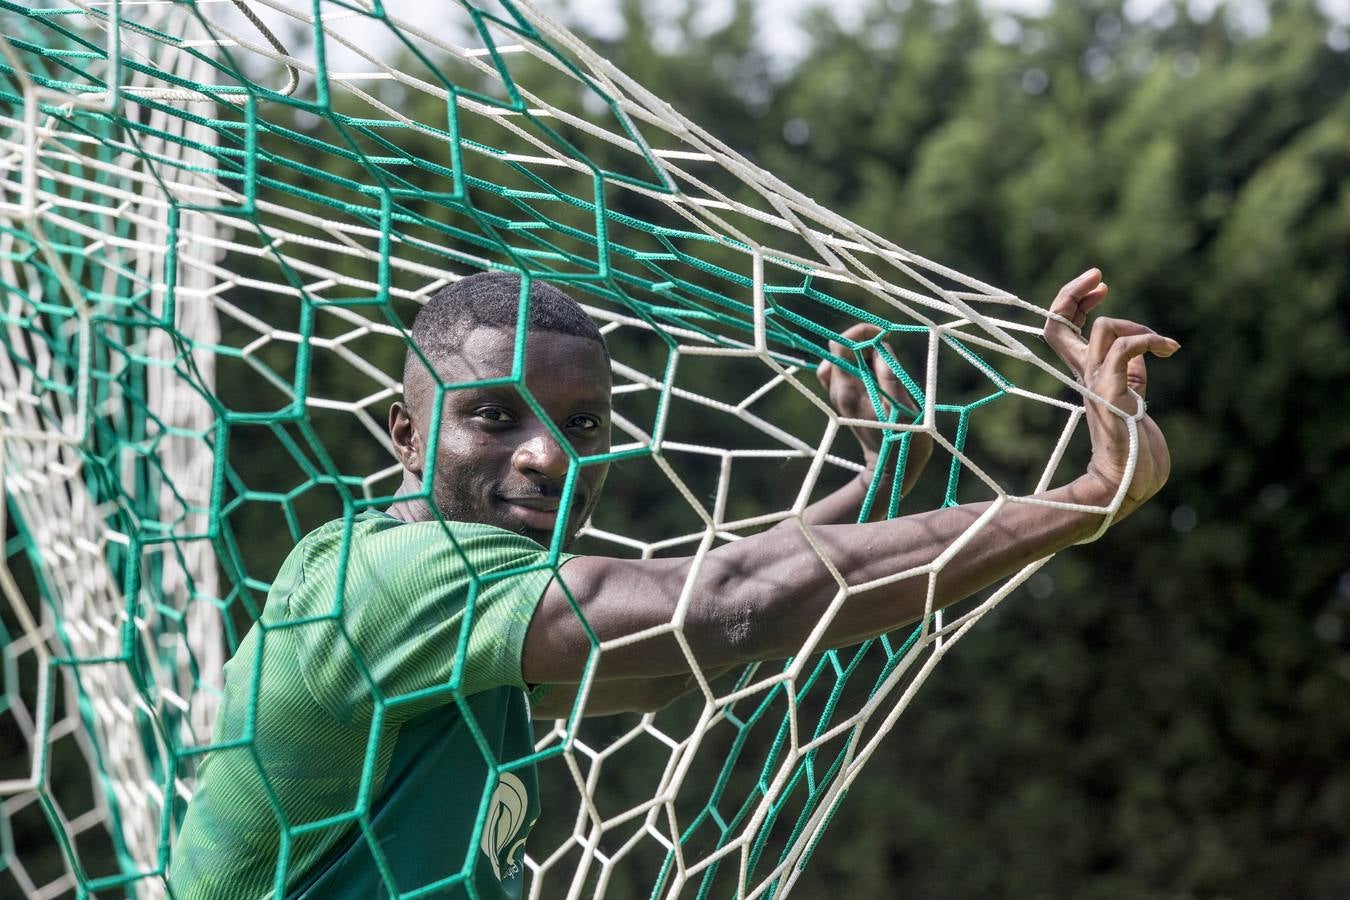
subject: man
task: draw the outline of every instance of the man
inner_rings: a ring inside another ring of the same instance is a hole
[[[656,708],[691,687],[692,666],[668,628],[676,614],[700,673],[795,653],[841,595],[837,574],[858,590],[839,603],[817,649],[851,644],[911,623],[926,613],[929,564],[979,519],[985,520],[978,537],[946,561],[936,579],[934,607],[949,605],[1037,559],[1092,536],[1123,485],[1122,518],[1162,487],[1169,466],[1166,443],[1151,419],[1141,417],[1131,480],[1129,426],[1096,401],[1086,405],[1093,455],[1086,474],[1025,504],[971,504],[885,521],[854,525],[865,488],[861,478],[809,508],[802,517],[693,558],[634,560],[562,555],[555,570],[548,547],[559,533],[564,546],[585,522],[603,488],[610,437],[610,381],[607,348],[591,320],[561,290],[498,273],[468,277],[437,294],[416,318],[404,379],[404,400],[392,406],[388,428],[405,476],[396,505],[329,524],[303,539],[278,574],[259,624],[231,660],[211,757],[204,764],[169,868],[176,897],[373,897],[429,887],[431,896],[519,897],[524,843],[538,810],[526,692],[537,685],[535,716],[566,715],[592,660],[593,644],[649,632],[647,639],[610,646],[600,656],[587,693],[586,713]],[[1131,412],[1145,389],[1144,354],[1170,356],[1179,345],[1135,323],[1100,318],[1086,342],[1076,333],[1107,289],[1093,269],[1060,291],[1044,336],[1089,390],[1105,402]],[[818,371],[842,417],[874,418],[860,383],[826,363]],[[523,290],[529,290],[530,313],[522,354],[514,327]],[[879,430],[859,428],[867,464],[875,464]],[[870,361],[892,397],[902,393],[874,357]],[[930,448],[920,439],[908,482]],[[867,339],[876,330],[856,325],[848,338]]]

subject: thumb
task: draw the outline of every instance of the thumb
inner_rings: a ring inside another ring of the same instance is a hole
[[[815,371],[818,380],[828,393],[831,387],[831,384],[836,367],[833,363],[828,360],[822,360],[818,365]]]
[[[1147,380],[1147,368],[1144,355],[1132,357],[1128,362],[1127,367],[1126,380],[1128,387],[1142,398],[1146,398]]]

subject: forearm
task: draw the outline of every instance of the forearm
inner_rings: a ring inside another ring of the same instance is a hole
[[[658,711],[680,697],[699,689],[699,682],[693,675],[687,673],[653,677],[626,678],[593,681],[581,714],[586,717],[635,712],[642,713]],[[538,719],[566,718],[572,714],[581,686],[576,684],[553,685],[547,693],[531,705],[532,717]],[[704,673],[705,681],[710,681],[725,673],[729,667],[722,667]]]
[[[807,507],[801,515],[801,521],[810,526],[834,524],[857,524],[872,478],[870,472],[860,472],[843,486]],[[877,521],[884,518],[891,498],[893,478],[888,476],[883,478],[877,489],[872,507],[869,511],[868,521]],[[774,527],[781,529],[797,528],[796,520],[788,519]]]
[[[918,620],[925,613],[930,573],[935,578],[933,608],[947,606],[1011,574],[1027,564],[1089,537],[1102,523],[1101,513],[1008,502],[993,512],[990,504],[963,505],[872,524],[782,527],[719,547],[698,558],[628,561],[579,556],[564,568],[563,577],[602,642],[610,641],[596,676],[604,679],[686,673],[689,665],[673,634],[678,628],[703,669],[796,654],[819,621],[831,619],[818,649],[848,645]],[[590,641],[565,600],[542,604],[527,640],[528,679],[544,682],[577,681]],[[1049,502],[1103,506],[1111,500],[1096,481],[1086,478],[1036,497]],[[840,589],[831,566],[854,591],[830,614]],[[935,570],[934,563],[979,522],[981,527]]]
[[[867,468],[848,481],[845,485],[807,507],[802,514],[801,519],[806,525],[847,524],[858,523],[863,504],[873,481],[877,460],[874,454],[866,454]],[[932,441],[927,435],[917,434],[911,436],[905,457],[904,474],[900,491],[901,498],[909,494],[928,461],[932,451]],[[885,520],[894,492],[895,474],[894,453],[883,467],[882,476],[878,480],[866,521],[872,522]],[[776,527],[795,527],[795,520],[788,520]]]
[[[690,678],[686,675],[669,675],[655,678],[628,678],[593,681],[587,696],[582,715],[589,716],[608,715],[621,713],[655,711],[666,704],[657,699],[663,688],[671,692],[671,700],[683,693]],[[541,698],[531,703],[531,716],[536,719],[555,719],[569,717],[573,712],[581,686],[577,684],[555,684]]]
[[[709,605],[734,597],[741,603],[742,624],[734,623],[718,654],[741,660],[786,656],[800,652],[804,641],[822,620],[830,620],[814,650],[847,646],[920,620],[927,611],[941,609],[1011,575],[1028,564],[1088,538],[1102,525],[1101,513],[1051,508],[1008,501],[996,510],[991,502],[936,510],[891,521],[854,526],[824,525],[797,532],[785,554],[771,556],[743,546],[745,541],[726,547],[751,551],[744,557],[726,562],[727,570],[716,575],[723,583],[739,582],[738,589],[696,592]],[[1038,500],[1098,507],[1111,499],[1082,482],[1039,495]],[[840,584],[830,570],[831,566],[850,590],[831,616],[830,608],[840,597]],[[708,639],[715,640],[725,629],[712,628]],[[697,620],[714,618],[712,611]],[[950,549],[965,538],[959,550]],[[929,608],[930,579],[933,599]]]

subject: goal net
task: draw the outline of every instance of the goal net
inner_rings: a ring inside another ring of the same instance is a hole
[[[609,341],[615,382],[613,451],[607,493],[573,550],[628,557],[693,556],[798,516],[810,502],[862,472],[857,445],[812,375],[823,359],[862,379],[880,416],[881,464],[863,508],[892,515],[975,499],[1010,503],[1050,484],[1082,417],[1072,381],[1037,355],[1046,310],[907,251],[813,203],[688,120],[525,0],[447,4],[433,31],[415,4],[372,0],[0,3],[0,466],[6,546],[0,561],[3,696],[0,700],[0,894],[160,896],[196,770],[211,744],[224,664],[258,616],[285,552],[317,524],[388,505],[401,483],[385,427],[414,313],[436,289],[479,269],[510,269],[560,286],[582,303]],[[585,685],[570,716],[536,732],[543,811],[524,862],[530,897],[787,896],[841,802],[940,657],[1042,562],[960,607],[859,647],[821,652],[818,629],[792,658],[698,681],[695,693],[659,713],[584,720]],[[906,396],[888,399],[862,357],[879,343],[829,345],[860,320],[883,328],[886,361]],[[896,489],[920,433],[937,448],[919,489],[904,499]],[[909,575],[933,583],[947,555]],[[682,606],[660,637],[682,640]],[[952,548],[980,539],[981,519]],[[617,645],[593,642],[592,664]]]

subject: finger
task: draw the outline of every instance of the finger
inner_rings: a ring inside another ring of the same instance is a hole
[[[853,325],[844,331],[840,333],[840,337],[856,343],[861,343],[873,337],[883,329],[873,324],[860,322]]]
[[[1123,335],[1113,342],[1106,353],[1100,370],[1106,377],[1106,383],[1092,385],[1097,392],[1113,402],[1123,397],[1127,388],[1135,388],[1143,396],[1141,389],[1146,387],[1147,380],[1143,357],[1149,353],[1161,357],[1169,357],[1180,347],[1174,340],[1149,332]]]
[[[1061,323],[1051,320],[1044,329],[1044,340],[1077,378],[1082,379],[1086,369],[1085,357],[1086,353],[1086,342],[1080,335]]]
[[[863,417],[869,414],[872,408],[864,387],[861,381],[834,363],[828,362],[818,368],[818,374],[832,406],[837,412],[850,418]],[[845,359],[850,354],[844,351]]]
[[[1144,354],[1128,360],[1126,378],[1128,387],[1141,397],[1145,397],[1147,392],[1147,372]]]
[[[889,414],[893,400],[909,414],[914,416],[918,411],[908,402],[908,394],[892,367],[895,354],[890,345],[884,342],[872,342],[885,330],[871,323],[857,323],[840,333],[839,338],[828,342],[828,353],[840,360],[855,360],[861,372],[855,375],[833,360],[827,359],[818,364],[816,372],[818,378],[826,389],[831,403],[838,412],[852,418],[884,418]],[[881,394],[881,411],[877,410],[864,373],[870,373],[873,383]]]
[[[1162,346],[1172,346],[1167,356],[1179,346],[1176,342],[1157,334],[1146,326],[1129,320],[1109,318],[1100,318],[1094,323],[1088,343],[1087,354],[1087,366],[1090,370],[1101,365],[1107,354],[1119,340],[1126,337],[1145,336],[1156,338],[1163,342]]]
[[[849,360],[857,359],[857,352],[854,348],[879,333],[882,329],[868,323],[857,323],[840,333],[839,340],[832,339],[827,342],[828,353],[835,358]],[[817,375],[823,380],[832,379],[834,374],[831,370],[839,370],[839,365],[826,358],[817,366]],[[842,341],[848,341],[853,346],[846,346]]]
[[[1101,271],[1094,267],[1066,284],[1058,293],[1050,308],[1050,313],[1060,318],[1048,318],[1043,333],[1046,342],[1080,379],[1084,376],[1086,365],[1084,354],[1085,341],[1075,328],[1081,328],[1086,321],[1089,312],[1103,301],[1109,288],[1101,279]]]
[[[1081,297],[1074,315],[1070,317],[1074,324],[1081,328],[1085,323],[1090,312],[1102,303],[1109,291],[1109,286],[1103,281]]]
[[[1095,267],[1088,270],[1064,285],[1057,294],[1050,307],[1050,311],[1067,319],[1071,319],[1085,296],[1092,295],[1103,282],[1101,271]]]
[[[1074,338],[1081,338],[1081,330],[1088,320],[1090,312],[1101,304],[1109,291],[1108,285],[1103,282],[1087,293],[1078,298],[1078,303],[1066,320],[1074,326],[1071,330],[1064,322],[1054,319],[1047,320],[1047,331],[1062,329],[1072,334],[1075,328],[1080,334],[1074,334]]]
[[[1051,313],[1061,317],[1079,328],[1086,322],[1089,313],[1104,301],[1110,287],[1100,279],[1100,271],[1093,269],[1063,287],[1051,306]],[[1051,332],[1059,330],[1070,331],[1060,319],[1050,318],[1046,323],[1047,338]]]
[[[871,369],[880,387],[889,393],[900,384],[899,380],[892,369],[888,358],[893,359],[894,353],[888,344],[883,343],[880,347],[884,347],[886,352],[883,354],[879,348],[869,348],[867,352]]]
[[[815,371],[816,376],[823,386],[828,389],[830,380],[835,367],[833,363],[828,360],[822,360],[818,365]]]
[[[878,386],[884,394],[894,402],[906,415],[913,416],[917,414],[918,410],[897,374],[892,367],[889,360],[895,359],[895,355],[889,344],[883,344],[887,353],[874,352],[872,356],[872,370],[876,378]]]
[[[828,352],[836,358],[847,359],[853,358],[854,350],[844,344],[845,340],[854,347],[868,340],[881,331],[877,326],[866,323],[856,323],[840,333],[838,340],[832,338],[828,343]]]
[[[829,358],[825,358],[818,364],[816,372],[819,379],[828,388],[829,384],[838,368],[838,364]],[[835,340],[830,340],[827,345],[828,354],[835,359],[847,359],[849,355],[844,346]]]

